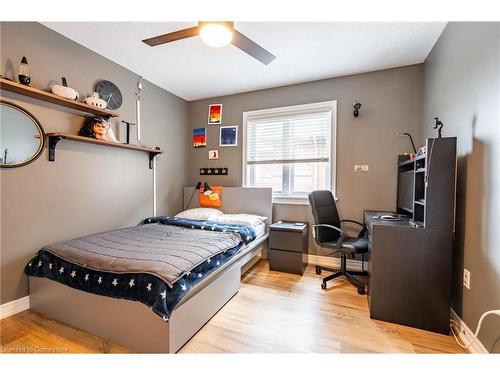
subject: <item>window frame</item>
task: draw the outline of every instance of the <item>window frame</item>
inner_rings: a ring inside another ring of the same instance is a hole
[[[284,112],[288,112],[308,110],[319,108],[330,107],[331,114],[330,161],[330,188],[335,198],[337,190],[336,182],[337,178],[336,174],[337,170],[337,100],[316,102],[298,105],[278,107],[251,111],[243,112],[242,151],[242,187],[249,187],[247,179],[247,129],[248,119],[257,116],[273,115]],[[273,194],[273,203],[294,204],[308,205],[308,197],[292,195]]]

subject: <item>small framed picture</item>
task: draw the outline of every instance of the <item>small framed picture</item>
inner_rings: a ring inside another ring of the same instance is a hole
[[[237,146],[238,131],[238,127],[236,126],[223,126],[221,127],[220,128],[220,141],[219,146],[224,147]]]
[[[193,129],[193,147],[196,148],[206,147],[206,129],[204,128],[195,128],[197,129]]]
[[[208,120],[208,124],[210,125],[214,125],[221,124],[222,122],[222,104],[210,104],[209,107]]]
[[[215,160],[219,159],[219,150],[209,150],[209,160]]]

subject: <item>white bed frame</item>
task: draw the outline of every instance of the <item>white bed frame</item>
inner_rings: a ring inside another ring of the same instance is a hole
[[[171,315],[170,319],[167,323],[142,303],[96,295],[75,289],[45,278],[29,277],[31,309],[107,339],[136,351],[146,353],[175,353],[227,302],[239,291],[242,270],[259,255],[267,249],[267,233],[240,250],[232,259],[191,289],[175,308]],[[221,210],[227,213],[250,213],[268,217],[267,225],[271,222],[272,212],[272,189],[262,188],[223,188]],[[194,187],[185,187],[184,192],[184,205],[189,201]],[[198,198],[196,194],[189,208],[198,207]]]

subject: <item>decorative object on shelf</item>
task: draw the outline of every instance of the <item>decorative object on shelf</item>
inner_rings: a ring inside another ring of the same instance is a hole
[[[211,150],[207,153],[209,153],[209,160],[215,160],[219,159],[219,150]]]
[[[29,87],[31,79],[30,74],[30,70],[27,59],[25,56],[23,56],[20,64],[18,78],[20,83]]]
[[[208,124],[210,125],[221,124],[222,120],[222,104],[211,104],[209,105]]]
[[[200,168],[199,174],[202,175],[228,175],[228,168],[222,167],[208,167],[206,168],[202,167],[204,168]]]
[[[37,159],[43,150],[45,142],[45,135],[43,127],[37,119],[30,113],[21,107],[13,103],[6,101],[0,99],[0,131],[1,135],[0,140],[0,164],[1,168],[12,168],[26,165]]]
[[[424,146],[420,148],[419,149],[416,154],[417,158],[419,156],[425,155],[426,153],[426,146]]]
[[[236,126],[223,126],[221,127],[220,128],[220,139],[219,146],[224,147],[237,146],[237,141],[238,127]]]
[[[115,110],[121,107],[123,101],[121,92],[117,86],[113,82],[106,80],[101,80],[96,83],[95,88],[95,92],[98,92],[99,98],[105,101],[107,105],[106,109],[107,108],[111,110]]]
[[[359,110],[361,107],[361,103],[357,102],[355,102],[354,101],[353,106],[354,109],[353,114],[356,119],[359,115]]]
[[[411,159],[411,153],[404,152],[406,153],[399,154],[398,157],[398,163],[400,163],[408,160]]]
[[[440,121],[438,117],[434,117],[435,122],[434,129],[436,129],[438,130],[438,134],[437,138],[442,138],[442,128],[444,124]]]
[[[93,106],[97,108],[105,109],[107,106],[107,102],[102,99],[99,98],[99,94],[96,92],[95,91],[92,95],[84,99],[84,102],[89,105]]]
[[[126,125],[126,140],[125,144],[130,144],[130,126],[135,126],[136,124],[129,122],[121,120],[123,121],[120,121]]]
[[[206,147],[206,128],[197,128],[193,130],[193,147],[195,148],[199,148]]]
[[[67,82],[65,77],[62,77],[62,85],[56,84],[55,83],[51,84],[50,89],[53,94],[60,96],[67,99],[73,100],[77,100],[79,97],[79,93],[75,90],[72,88],[67,86]]]
[[[223,188],[222,186],[214,186],[210,187],[206,181],[203,187],[200,188],[199,199],[199,203],[200,207],[222,207],[221,196]]]
[[[0,89],[3,90],[13,92],[28,97],[34,98],[42,101],[77,110],[89,114],[100,116],[105,118],[114,117],[119,117],[118,113],[95,107],[82,102],[63,98],[50,92],[24,85],[4,78],[0,78]]]
[[[79,135],[109,142],[117,143],[118,142],[111,128],[111,124],[107,121],[101,117],[97,117],[87,116],[85,119],[84,124],[80,130]]]
[[[141,131],[140,110],[140,101],[141,93],[143,89],[143,77],[140,77],[137,84],[136,98],[137,96],[136,103],[136,114],[137,134],[137,138],[138,144],[142,145],[141,140]]]
[[[404,135],[408,137],[411,143],[414,153],[415,154],[417,154],[417,151],[411,134],[407,132],[399,132],[398,130],[397,134],[400,135]]]

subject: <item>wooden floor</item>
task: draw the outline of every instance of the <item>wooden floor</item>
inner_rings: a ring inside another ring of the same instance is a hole
[[[356,288],[341,279],[330,284],[327,290],[320,289],[319,276],[314,273],[314,268],[309,266],[304,276],[269,271],[267,262],[261,260],[244,276],[241,290],[181,349],[179,353],[291,353],[304,352],[327,353],[465,353],[451,337],[370,319],[366,297],[357,294]],[[1,321],[1,338],[2,352],[85,353],[126,353],[131,351],[121,346],[53,320],[31,311],[26,311]]]

